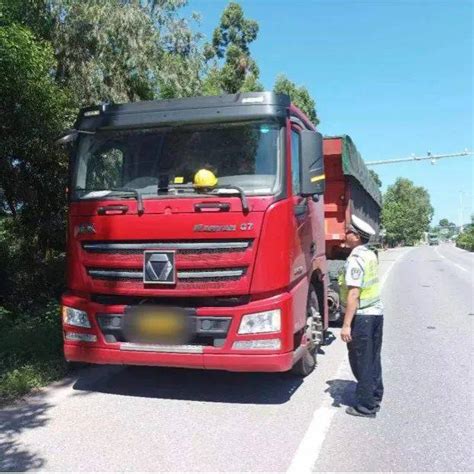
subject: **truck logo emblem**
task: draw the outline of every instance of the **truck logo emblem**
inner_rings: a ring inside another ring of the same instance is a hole
[[[237,230],[237,227],[241,231],[248,231],[253,230],[255,224],[251,223],[241,223],[238,227],[234,224],[222,225],[212,225],[198,224],[194,225],[193,230],[195,232],[233,232]]]
[[[143,279],[144,283],[157,284],[176,284],[175,271],[175,252],[171,251],[163,252],[145,251],[144,256]]]
[[[236,231],[236,225],[231,224],[229,225],[212,225],[196,224],[193,228],[194,233],[195,232],[229,232]]]
[[[75,238],[79,235],[90,234],[95,234],[96,232],[94,225],[95,224],[89,223],[82,223],[80,224],[75,226],[74,231]]]

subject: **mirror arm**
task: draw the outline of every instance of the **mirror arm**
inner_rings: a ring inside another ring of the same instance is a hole
[[[97,132],[91,131],[75,129],[71,129],[66,131],[60,136],[60,137],[55,140],[55,144],[58,145],[63,145],[76,140],[79,134],[93,135]]]

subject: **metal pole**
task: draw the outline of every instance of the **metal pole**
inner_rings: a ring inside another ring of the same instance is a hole
[[[465,151],[458,153],[444,154],[436,155],[432,155],[429,151],[426,156],[418,156],[412,155],[411,157],[395,159],[383,160],[365,162],[366,165],[371,166],[396,163],[403,162],[414,161],[431,160],[434,165],[437,159],[452,157],[468,156],[473,155],[472,151],[465,150]]]

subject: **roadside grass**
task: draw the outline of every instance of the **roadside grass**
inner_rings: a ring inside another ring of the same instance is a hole
[[[67,366],[63,359],[62,350],[62,335],[58,304],[55,302],[28,314],[14,314],[0,307],[0,403],[10,401],[64,376],[67,370]]]
[[[470,252],[474,252],[474,227],[472,224],[471,226],[458,236],[456,240],[456,244],[459,248],[470,251]]]

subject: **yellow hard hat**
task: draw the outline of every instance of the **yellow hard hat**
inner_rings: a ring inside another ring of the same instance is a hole
[[[216,185],[218,181],[216,177],[212,171],[205,169],[201,169],[194,175],[194,186],[201,188],[212,187]]]

